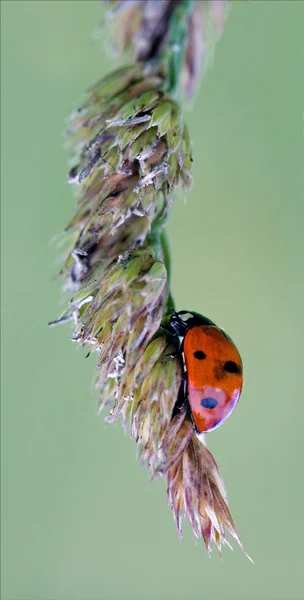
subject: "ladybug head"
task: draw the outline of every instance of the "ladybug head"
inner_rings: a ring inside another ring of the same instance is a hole
[[[180,337],[184,337],[188,330],[195,326],[203,325],[207,325],[214,326],[214,322],[200,314],[192,311],[185,310],[177,312],[173,310],[173,313],[170,319],[169,326],[172,332]]]

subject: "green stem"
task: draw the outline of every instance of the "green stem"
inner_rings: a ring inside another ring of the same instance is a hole
[[[167,234],[164,228],[161,232],[160,237],[161,244],[162,246],[162,250],[163,260],[166,268],[169,286],[171,282],[171,260],[169,243]]]
[[[163,260],[167,271],[168,285],[169,292],[166,309],[164,312],[164,317],[166,321],[169,315],[170,317],[172,309],[175,309],[175,303],[171,291],[171,259],[169,243],[167,234],[165,230],[162,230],[160,237],[162,246]]]
[[[148,244],[151,244],[153,247],[156,259],[164,263],[167,273],[168,284],[170,285],[171,273],[171,264],[170,251],[168,239],[167,234],[164,228],[164,223],[158,220],[152,224],[150,233],[148,237]]]
[[[167,77],[164,88],[168,92],[176,99],[178,95],[179,83],[184,58],[189,20],[192,10],[193,10],[194,0],[183,0],[173,13],[169,27],[169,36],[168,43],[164,52],[162,58],[167,67]]]
[[[173,12],[169,26],[168,42],[164,50],[159,57],[159,61],[164,67],[166,73],[166,77],[164,85],[164,90],[176,99],[178,98],[180,78],[184,61],[184,56],[186,47],[187,35],[189,24],[189,19],[194,6],[194,0],[182,0]],[[164,321],[168,320],[171,310],[175,308],[175,303],[171,293],[170,285],[171,275],[171,265],[170,250],[167,235],[164,228],[167,215],[164,219],[161,215],[152,225],[149,236],[148,243],[152,244],[155,252],[155,258],[163,262],[166,267],[169,293],[166,309],[164,313]]]
[[[162,227],[159,221],[152,224],[151,231],[148,238],[148,243],[152,245],[154,250],[156,260],[157,259],[164,263],[167,272],[168,290],[168,298],[163,320],[165,322],[169,319],[172,309],[175,309],[175,303],[171,291],[171,262],[170,251],[167,233]]]

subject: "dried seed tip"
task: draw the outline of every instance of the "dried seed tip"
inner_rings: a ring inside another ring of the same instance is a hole
[[[170,19],[178,3],[175,3],[170,0],[163,0],[156,2],[148,2],[145,0],[138,0],[135,2],[132,0],[109,0],[108,2],[110,9],[109,16],[120,16],[117,31],[121,41],[122,50],[131,50],[133,56],[136,61],[142,61],[146,62],[158,56],[163,48],[166,41],[167,42]]]
[[[197,88],[201,71],[205,73],[212,64],[214,54],[216,45],[222,34],[225,21],[228,15],[229,5],[227,0],[206,0],[203,2],[193,2],[194,8],[190,16],[185,56],[184,67],[182,77],[182,84],[188,98],[192,97]]]
[[[212,552],[212,541],[216,544],[221,555],[221,547],[226,544],[232,549],[230,544],[226,537],[226,531],[233,537],[251,562],[253,562],[244,549],[236,532],[234,524],[228,507],[226,490],[214,458],[204,445],[197,438],[192,428],[192,424],[184,411],[184,414],[176,415],[172,422],[171,430],[167,431],[164,437],[162,447],[164,458],[162,471],[167,477],[168,503],[172,508],[180,538],[182,534],[181,524],[183,513],[187,517],[195,537],[203,538],[208,554]]]
[[[157,58],[160,62],[163,54],[168,62],[170,53],[182,55],[181,66],[181,83],[188,98],[192,97],[197,87],[201,71],[206,71],[211,63],[216,44],[221,35],[228,12],[228,2],[224,0],[205,0],[201,2],[193,2],[190,9],[187,3],[173,2],[169,0],[154,2],[126,0],[122,2],[114,0],[108,0],[110,8],[109,17],[115,16],[115,42],[118,34],[122,52],[128,50],[132,53],[134,60],[148,62]],[[184,24],[184,30],[178,31],[176,20]]]
[[[89,92],[85,106],[71,117],[67,134],[74,156],[74,166],[69,173],[69,180],[77,184],[79,198],[77,212],[66,229],[78,232],[79,238],[74,246],[65,266],[65,272],[70,271],[75,287],[89,277],[93,266],[102,259],[113,257],[144,242],[153,221],[168,209],[172,201],[175,187],[180,183],[191,184],[191,146],[186,128],[183,122],[179,106],[162,91],[163,78],[157,71],[146,76],[141,64],[117,70],[96,84]],[[81,250],[86,250],[86,259],[80,256]],[[75,268],[76,256],[79,264]]]

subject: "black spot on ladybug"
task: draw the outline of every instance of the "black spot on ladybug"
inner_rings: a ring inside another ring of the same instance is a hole
[[[195,351],[194,354],[193,354],[196,359],[201,360],[202,360],[206,358],[206,354],[202,351],[198,350],[200,351]]]
[[[241,373],[241,368],[233,361],[226,361],[224,365],[224,370],[229,373]]]
[[[202,407],[209,409],[214,409],[217,405],[217,400],[213,399],[215,398],[208,397],[203,399],[202,399],[200,403]]]

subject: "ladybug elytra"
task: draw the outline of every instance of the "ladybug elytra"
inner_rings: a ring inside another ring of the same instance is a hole
[[[241,393],[243,381],[243,369],[241,357],[235,345],[229,336],[211,320],[195,312],[181,311],[172,315],[169,324],[169,329],[173,335],[183,339],[179,349],[183,353],[186,372],[185,377],[184,397],[188,400],[197,435],[204,434],[220,426],[230,416],[238,401]]]

